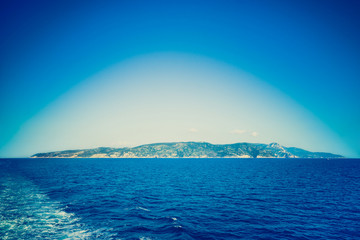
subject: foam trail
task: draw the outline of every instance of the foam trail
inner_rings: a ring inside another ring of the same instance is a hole
[[[38,187],[30,181],[22,177],[7,174],[0,177],[0,239],[87,239],[91,238],[91,234],[79,221],[72,213],[66,212],[60,204],[51,200],[46,194],[42,193]]]
[[[136,209],[139,209],[145,211],[149,211],[151,210],[141,207],[136,207]]]

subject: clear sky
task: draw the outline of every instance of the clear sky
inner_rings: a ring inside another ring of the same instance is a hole
[[[278,142],[283,145],[303,147],[310,150],[334,152],[356,157],[360,157],[360,67],[360,3],[355,1],[135,1],[20,1],[2,1],[0,11],[0,157],[26,156],[37,152],[82,147],[135,145],[155,141],[208,141],[213,143],[252,142]]]

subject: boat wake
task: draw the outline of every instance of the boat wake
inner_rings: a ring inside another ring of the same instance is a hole
[[[60,203],[52,201],[46,194],[42,193],[38,187],[30,181],[22,177],[8,174],[0,177],[0,239],[87,239],[91,237],[91,232],[86,229],[84,225],[79,222],[79,219],[74,216],[74,214],[66,212],[64,207]]]

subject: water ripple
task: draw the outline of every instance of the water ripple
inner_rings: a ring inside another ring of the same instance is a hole
[[[360,161],[348,159],[334,160],[274,159],[78,159],[15,159],[1,160],[0,179],[0,239],[7,239],[252,239],[359,239],[360,199]]]

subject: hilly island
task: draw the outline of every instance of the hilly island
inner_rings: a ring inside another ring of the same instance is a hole
[[[32,158],[339,158],[344,157],[336,154],[321,152],[312,152],[304,150],[300,148],[292,147],[286,147],[282,146],[277,143],[264,144],[258,143],[245,143],[223,144],[213,144],[205,142],[175,142],[171,143],[158,143],[148,144],[130,148],[129,147],[119,148],[102,147],[90,149],[59,151],[33,154]]]

